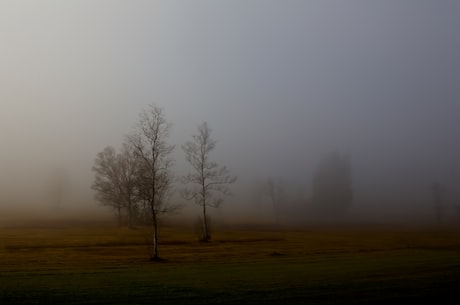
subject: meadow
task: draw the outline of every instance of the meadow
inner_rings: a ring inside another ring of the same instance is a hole
[[[266,226],[231,226],[215,228],[211,242],[203,243],[198,241],[192,229],[187,226],[163,226],[160,235],[160,256],[165,260],[161,262],[149,262],[149,249],[146,245],[150,238],[149,228],[118,228],[106,223],[66,223],[52,222],[21,226],[0,227],[0,304],[386,304],[397,301],[407,304],[449,302],[460,305],[459,285],[460,281],[460,228],[450,228],[371,226],[316,226],[297,228],[278,228]]]

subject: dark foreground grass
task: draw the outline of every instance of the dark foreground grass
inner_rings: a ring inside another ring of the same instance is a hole
[[[438,304],[443,303],[460,304],[460,243],[458,231],[435,232],[421,231],[408,231],[324,230],[280,232],[231,231],[216,233],[216,241],[209,243],[197,243],[182,231],[173,229],[164,232],[162,250],[165,261],[158,263],[149,262],[145,248],[141,243],[144,237],[140,231],[95,228],[91,229],[67,229],[58,231],[13,229],[0,231],[4,241],[0,254],[0,304],[389,304],[397,301],[401,304]]]

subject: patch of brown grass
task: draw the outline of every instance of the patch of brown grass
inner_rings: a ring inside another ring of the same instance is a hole
[[[186,228],[166,227],[160,230],[160,256],[168,261],[177,262],[247,262],[271,259],[302,260],[314,260],[326,255],[357,254],[370,252],[408,250],[412,251],[436,249],[460,251],[460,230],[393,230],[389,229],[371,230],[360,228],[343,229],[323,228],[289,231],[234,229],[227,228],[215,231],[211,243],[202,243],[197,240],[193,231]],[[127,229],[95,224],[89,226],[34,228],[13,227],[0,229],[0,270],[35,270],[63,268],[129,266],[146,263],[149,258],[149,243],[151,239],[150,228]]]

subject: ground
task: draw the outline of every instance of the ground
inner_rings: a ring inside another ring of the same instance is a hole
[[[453,304],[460,304],[458,285],[460,281],[460,230],[456,228],[397,228],[389,226],[317,226],[297,228],[280,228],[237,226],[217,228],[210,243],[200,243],[188,227],[163,227],[160,233],[160,256],[165,260],[161,262],[149,262],[149,249],[146,245],[150,239],[149,230],[144,228],[131,229],[115,227],[111,224],[99,223],[83,224],[45,223],[28,226],[13,226],[0,228],[0,304],[386,304],[397,301],[408,303],[438,303],[449,300]]]

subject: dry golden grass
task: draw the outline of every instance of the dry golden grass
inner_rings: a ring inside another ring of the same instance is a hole
[[[456,229],[404,229],[368,227],[315,227],[283,230],[267,227],[222,227],[214,232],[212,241],[208,243],[198,242],[192,227],[162,227],[160,234],[160,254],[165,263],[149,262],[149,245],[151,235],[150,228],[118,228],[106,223],[72,223],[47,222],[34,224],[28,227],[0,227],[0,304],[236,304],[240,303],[263,304],[359,304],[406,302],[438,304],[441,296],[457,297],[457,285],[460,278],[460,231]]]
[[[211,242],[207,243],[198,242],[192,229],[184,227],[163,227],[160,233],[160,256],[171,262],[230,262],[259,261],[275,256],[285,259],[312,260],[326,256],[405,250],[413,251],[434,249],[460,251],[460,231],[452,229],[441,230],[387,229],[374,229],[354,227],[344,228],[323,228],[319,227],[297,230],[276,230],[272,228],[259,229],[231,228],[223,228],[216,231]],[[116,266],[134,264],[144,264],[149,256],[149,244],[151,233],[149,228],[117,228],[107,224],[92,224],[68,226],[50,224],[26,228],[14,227],[0,229],[0,269],[34,269],[90,266]]]

